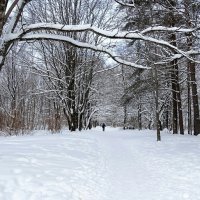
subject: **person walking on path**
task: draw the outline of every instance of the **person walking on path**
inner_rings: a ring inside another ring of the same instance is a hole
[[[103,131],[105,131],[105,127],[106,127],[105,123],[103,123],[102,126]]]

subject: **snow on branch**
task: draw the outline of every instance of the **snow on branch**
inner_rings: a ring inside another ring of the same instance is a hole
[[[5,16],[5,20],[7,20],[7,18],[9,18],[9,15],[11,19],[9,21],[5,31],[7,33],[13,32],[17,24],[25,6],[30,0],[15,0],[10,7],[7,12]],[[11,17],[10,15],[14,8],[16,8],[15,11]]]
[[[183,58],[183,55],[181,54],[177,54],[173,55],[173,56],[159,62],[155,63],[157,65],[161,65],[169,63],[177,59]],[[193,56],[200,55],[200,51],[195,51],[191,50],[184,53],[189,56]],[[195,60],[194,62],[196,63],[200,63],[199,62]]]
[[[186,53],[175,46],[164,40],[158,39],[152,38],[154,37],[146,36],[144,35],[142,31],[140,33],[138,30],[134,31],[125,31],[121,32],[117,30],[111,31],[103,30],[99,28],[89,25],[91,24],[81,25],[64,25],[60,24],[44,23],[37,23],[26,27],[21,33],[18,34],[22,35],[26,35],[27,33],[39,30],[53,30],[67,32],[75,32],[90,31],[104,37],[112,39],[126,39],[141,40],[152,43],[169,48],[174,51],[181,54],[185,57],[192,61],[193,61],[193,59],[189,57]],[[161,27],[157,27],[157,30],[168,31],[172,31],[172,29],[165,27],[166,28],[159,26]],[[190,32],[193,30],[191,29],[181,29],[182,32]],[[145,28],[144,33],[146,33],[151,30],[150,29],[146,29]],[[178,28],[176,28],[176,31],[181,30]],[[154,31],[155,29],[156,31],[156,27],[154,27]],[[152,31],[153,29],[153,28],[151,28]]]
[[[175,32],[186,33],[190,33],[196,31],[198,31],[200,28],[200,27],[196,28],[190,28],[192,29],[187,28],[175,27],[170,27],[160,26],[156,26],[154,27],[150,27],[141,31],[141,34],[146,34],[148,33],[157,31],[162,32]]]
[[[8,9],[5,15],[5,20],[6,22],[8,18],[13,10],[17,5],[19,1],[20,0],[14,0],[14,1]]]
[[[130,7],[135,8],[135,6],[134,2],[130,3],[126,3],[119,0],[115,0],[115,2],[116,2],[122,6],[126,6]]]
[[[78,41],[66,36],[63,36],[55,34],[49,34],[45,33],[41,34],[40,33],[36,34],[27,34],[20,37],[16,37],[16,34],[10,34],[9,40],[10,42],[13,41],[18,40],[22,41],[37,40],[42,40],[40,39],[47,40],[52,40],[66,42],[70,44],[79,48],[85,48],[100,52],[104,53],[108,55],[115,61],[120,64],[126,65],[129,66],[136,68],[146,69],[150,69],[148,67],[136,64],[136,63],[131,62],[120,59],[119,56],[115,55],[114,53],[103,47],[99,45],[100,46],[96,46],[91,44]]]

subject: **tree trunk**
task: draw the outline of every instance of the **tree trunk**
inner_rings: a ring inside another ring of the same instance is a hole
[[[177,134],[178,132],[178,125],[179,123],[180,130],[180,134],[184,134],[183,120],[182,107],[181,95],[180,91],[179,76],[179,71],[177,59],[175,59],[175,60],[171,62],[172,68],[171,72],[172,90],[172,99],[173,117],[173,134]],[[171,34],[170,40],[172,45],[177,46],[176,41],[176,36],[173,32],[173,34]],[[178,120],[179,118],[179,122]]]
[[[124,125],[124,130],[126,128],[127,118],[127,106],[125,104],[123,108],[124,108],[124,123],[123,121]]]
[[[69,113],[71,117],[71,125],[70,123],[71,128],[70,130],[75,132],[78,127],[78,113],[76,109],[76,93],[75,95],[76,89],[75,78],[76,60],[76,53],[74,49],[71,49],[71,50],[68,55],[69,57],[68,63],[70,67],[71,73],[71,79],[69,83],[68,90],[68,95],[69,99],[68,102],[68,106],[70,113]]]
[[[172,118],[173,134],[177,134],[178,132],[178,118],[177,105],[178,107],[177,102],[177,96],[176,94],[177,86],[176,82],[177,83],[176,77],[175,68],[176,63],[174,61],[170,64],[172,65],[171,76],[172,86],[171,84],[172,90],[172,114],[173,112]]]
[[[187,86],[188,92],[187,90],[188,105],[188,134],[190,134],[191,136],[192,132],[192,120],[191,105],[191,93],[190,78],[190,73],[189,64],[188,62],[188,65],[187,74],[188,72],[187,77]]]
[[[190,81],[192,96],[193,110],[194,126],[194,135],[198,135],[200,132],[200,127],[199,110],[198,95],[196,79],[196,74],[195,63],[189,60],[188,62],[188,66],[190,77]],[[192,47],[192,34],[190,34],[187,39],[188,47],[188,49],[191,49]]]
[[[192,95],[193,109],[194,115],[193,113],[194,121],[194,135],[198,135],[200,132],[200,128],[199,121],[200,123],[199,116],[199,106],[198,99],[197,86],[195,74],[196,74],[195,65],[195,63],[190,61],[189,60],[190,75],[191,83]]]
[[[179,121],[180,134],[184,135],[183,119],[182,108],[181,94],[179,80],[178,65],[178,63],[176,63],[176,73],[177,85],[176,83],[177,88],[176,90],[178,104],[177,102],[178,109]]]
[[[157,141],[161,141],[161,133],[160,135],[161,127],[160,119],[159,106],[159,86],[158,79],[158,75],[156,67],[154,67],[155,84],[155,96],[156,112],[156,120],[157,136]]]
[[[141,130],[142,130],[142,122],[141,119],[142,121],[141,110],[141,104],[139,101],[138,108],[138,129]]]
[[[172,67],[171,68],[171,77],[172,87],[172,110],[173,114],[172,118],[173,122],[173,134],[177,134],[178,132],[178,123],[179,125],[181,134],[184,134],[183,123],[182,106],[180,90],[179,79],[178,62],[176,58],[175,60],[170,63]],[[168,18],[169,20],[168,22],[170,27],[175,27],[176,25],[176,16],[173,11],[173,9],[177,7],[177,1],[173,0],[169,0],[171,1],[168,1],[170,10],[172,11],[168,13],[170,17]],[[177,46],[177,42],[176,33],[172,33],[169,38],[170,39],[170,43],[174,46]],[[179,122],[178,120],[179,118]]]
[[[165,117],[164,120],[165,118],[164,123],[164,128],[170,129],[169,128],[169,106],[168,104],[165,108],[165,113],[164,111],[165,116],[164,114]]]
[[[71,123],[71,131],[76,131],[76,130],[78,127],[78,113],[74,112],[72,115],[71,120],[72,118]]]
[[[2,33],[2,32],[5,21],[5,13],[7,4],[7,0],[1,0],[0,3],[0,38]]]
[[[79,127],[78,128],[80,132],[83,128],[83,113],[82,113],[80,114],[79,115],[79,123],[78,121]]]

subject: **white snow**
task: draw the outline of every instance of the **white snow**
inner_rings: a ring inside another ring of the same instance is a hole
[[[175,32],[190,33],[195,31],[199,29],[200,28],[194,29],[196,28],[189,29],[191,28],[185,29],[187,28],[177,27],[171,27],[159,26],[155,26],[153,27],[149,27],[145,29],[142,31],[141,32],[142,34],[146,34],[154,31],[158,31],[162,32],[160,31]]]
[[[134,39],[141,40],[149,42],[163,46],[174,50],[178,53],[192,61],[194,61],[189,55],[175,46],[164,40],[153,38],[155,37],[145,36],[145,34],[151,31],[177,31],[185,33],[195,31],[192,29],[181,29],[177,27],[173,29],[161,26],[156,27],[148,28],[140,32],[138,30],[134,31],[127,31],[119,32],[119,30],[115,30],[111,31],[104,30],[97,27],[94,27],[88,24],[82,25],[65,25],[61,24],[43,23],[36,23],[23,28],[23,30],[16,33],[7,32],[5,41],[7,42],[17,40],[25,40],[44,39],[48,39],[60,41],[64,41],[72,44],[78,47],[88,48],[97,51],[103,52],[107,54],[113,58],[117,62],[126,65],[132,66],[138,68],[148,68],[145,66],[137,65],[137,64],[122,60],[115,55],[110,51],[107,50],[102,47],[97,46],[90,44],[84,43],[65,36],[66,37],[55,34],[44,33],[42,34],[40,33],[36,34],[35,31],[40,30],[54,30],[67,32],[80,31],[80,32],[85,31],[90,31],[95,33],[101,36],[112,39]],[[12,24],[8,27],[12,27]]]
[[[8,35],[7,40],[6,42],[14,40],[17,38],[20,38],[20,40],[25,40],[25,41],[29,40],[38,39],[45,39],[50,40],[48,39],[59,41],[68,42],[68,43],[80,48],[84,48],[93,49],[91,50],[102,52],[108,55],[115,61],[118,63],[125,65],[131,66],[137,68],[145,69],[149,69],[151,68],[141,65],[121,59],[111,51],[104,47],[100,45],[96,46],[88,43],[81,42],[77,40],[75,40],[69,37],[55,34],[50,34],[46,33],[40,34],[31,34],[25,35],[21,38],[14,33],[15,34],[12,34]]]
[[[200,200],[200,192],[199,188],[200,182],[200,137],[174,135],[163,133],[161,142],[156,142],[156,138],[155,131],[148,131],[126,130],[106,127],[105,133],[99,128],[89,131],[84,131],[80,133],[71,133],[64,131],[59,134],[45,134],[41,131],[31,136],[5,137],[0,137],[0,170],[1,174],[0,179],[0,199],[3,200],[186,200]]]

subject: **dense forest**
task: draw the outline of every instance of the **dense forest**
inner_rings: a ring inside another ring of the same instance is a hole
[[[11,0],[0,0],[0,7],[0,128],[3,133],[12,134],[23,134],[35,129],[48,129],[55,132],[66,126],[72,131],[92,128],[104,122],[111,126],[120,126],[125,128],[150,129],[157,129],[157,140],[160,140],[160,131],[165,128],[175,134],[189,134],[198,135],[200,131],[199,104],[199,48],[200,4],[199,0],[100,0]]]

